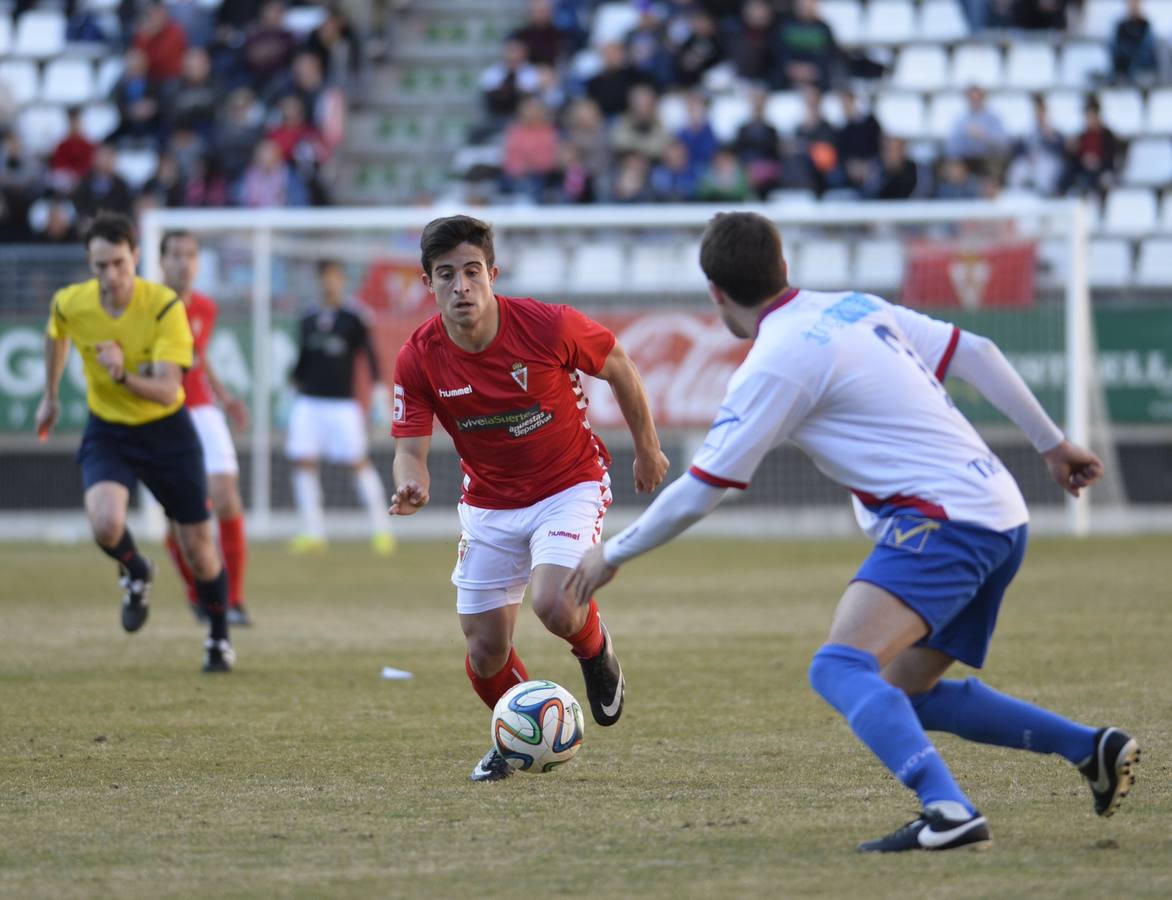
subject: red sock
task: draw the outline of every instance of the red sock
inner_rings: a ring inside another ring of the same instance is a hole
[[[180,547],[172,534],[169,531],[165,538],[165,547],[169,555],[186,587],[188,601],[193,605],[197,604],[197,597],[194,576],[187,563]]]
[[[466,657],[466,673],[475,691],[490,709],[494,708],[498,700],[513,686],[529,680],[529,676],[523,663],[516,654],[515,648],[511,648],[509,656],[503,668],[493,676],[486,678],[477,675],[471,665],[470,657]]]
[[[220,539],[223,556],[229,579],[229,602],[231,607],[239,607],[244,601],[242,588],[247,554],[247,547],[244,531],[244,516],[240,515],[231,519],[223,519],[219,520]]]
[[[565,639],[571,644],[573,654],[580,659],[592,659],[600,654],[604,645],[604,639],[601,627],[601,622],[596,602],[592,597],[587,612],[586,621],[582,628],[575,634]]]

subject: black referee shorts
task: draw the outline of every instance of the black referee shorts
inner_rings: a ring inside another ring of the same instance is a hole
[[[113,481],[124,485],[132,492],[140,479],[163,507],[168,517],[181,524],[194,524],[207,520],[210,515],[202,448],[186,407],[171,415],[143,425],[127,425],[108,422],[90,413],[77,455],[85,489],[101,481]]]

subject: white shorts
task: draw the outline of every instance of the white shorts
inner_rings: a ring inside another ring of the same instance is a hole
[[[225,416],[221,409],[212,404],[203,404],[188,408],[200,441],[203,452],[206,473],[210,475],[217,474],[238,474],[239,468],[238,461],[234,445]]]
[[[291,409],[286,442],[286,454],[289,459],[308,461],[322,459],[337,463],[357,463],[367,456],[367,437],[361,408],[356,400],[298,396]]]
[[[533,568],[545,564],[574,568],[587,549],[600,540],[606,510],[612,501],[609,476],[600,482],[585,482],[571,487],[526,508],[501,510],[472,507],[460,502],[458,509],[462,529],[452,581],[457,588],[457,611],[462,614],[474,614],[521,602]]]

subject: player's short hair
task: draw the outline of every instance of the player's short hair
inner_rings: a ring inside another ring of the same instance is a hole
[[[780,232],[771,221],[755,212],[717,213],[708,225],[702,238],[700,250],[700,265],[706,277],[720,288],[733,301],[742,306],[755,306],[761,301],[779,294],[787,285],[787,273]]]
[[[160,255],[165,255],[167,251],[168,242],[173,239],[190,239],[196,242],[198,249],[200,242],[198,237],[194,232],[184,229],[173,229],[165,232],[160,241]]]
[[[99,238],[116,245],[126,243],[132,252],[137,248],[137,231],[131,219],[123,214],[106,211],[101,211],[96,215],[85,232],[83,238],[84,246],[88,249],[92,241]]]
[[[331,269],[335,268],[344,271],[344,264],[339,258],[328,257],[319,260],[316,266],[316,270],[319,277]]]
[[[492,226],[483,221],[466,215],[456,215],[432,220],[424,228],[420,241],[422,266],[425,273],[429,276],[435,259],[463,243],[467,243],[482,250],[489,269],[495,264],[495,257]]]

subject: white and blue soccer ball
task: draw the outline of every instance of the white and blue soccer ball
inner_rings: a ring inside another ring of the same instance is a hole
[[[570,761],[581,747],[584,733],[584,718],[581,706],[569,691],[551,680],[533,680],[516,685],[500,698],[493,711],[491,728],[494,745],[498,751],[514,769],[534,773],[546,773]]]

